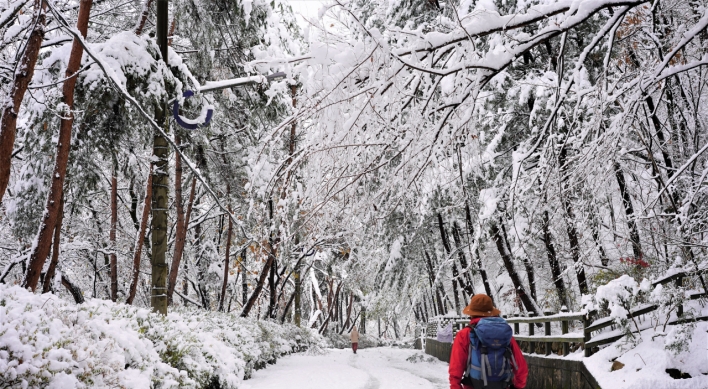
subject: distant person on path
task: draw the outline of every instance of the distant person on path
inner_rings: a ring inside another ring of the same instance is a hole
[[[359,334],[358,330],[357,330],[356,326],[353,326],[350,335],[353,353],[356,354],[358,346]]]
[[[469,325],[457,333],[453,343],[450,359],[449,370],[450,389],[520,389],[525,388],[528,374],[528,367],[521,350],[514,338],[511,328],[505,320],[499,317],[500,311],[494,307],[491,298],[484,294],[477,294],[472,297],[469,305],[463,309],[463,314],[471,316]]]

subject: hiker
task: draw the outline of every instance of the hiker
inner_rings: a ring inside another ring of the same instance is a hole
[[[359,333],[356,327],[357,326],[353,326],[351,331],[350,336],[352,347],[354,354],[358,353],[357,352],[359,336]]]
[[[464,308],[463,314],[471,316],[469,325],[457,333],[453,343],[450,359],[449,370],[450,389],[521,389],[525,387],[528,374],[528,368],[521,350],[513,336],[511,328],[503,318],[499,317],[500,311],[494,307],[491,298],[484,294],[477,294],[472,297],[468,306]]]

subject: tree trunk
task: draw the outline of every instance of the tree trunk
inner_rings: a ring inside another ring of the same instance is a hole
[[[79,287],[74,284],[69,280],[67,276],[62,274],[61,281],[63,286],[65,286],[72,296],[77,304],[81,304],[85,302],[82,292]]]
[[[439,314],[444,314],[442,302],[438,288],[436,288],[435,283],[435,279],[432,261],[426,249],[424,252],[429,276],[429,280],[431,292],[432,295],[434,289],[437,299],[437,309],[435,304],[433,304],[433,309],[436,316]]]
[[[624,175],[618,162],[614,162],[614,166],[615,176],[618,184],[624,207],[633,251],[635,259],[642,259],[642,251],[637,227],[634,215],[634,211],[630,196],[627,190]]]
[[[458,252],[458,256],[463,273],[466,284],[463,289],[465,290],[469,296],[473,296],[475,294],[472,279],[469,273],[468,263],[465,255],[462,249],[462,245],[459,226],[458,226],[457,222],[453,222],[453,226],[452,233],[456,248]]]
[[[193,206],[196,193],[196,176],[193,176],[188,203],[184,221],[184,237],[181,241],[186,242],[186,237],[188,230],[189,223],[190,223]],[[188,278],[188,263],[189,263],[186,259],[183,263],[183,292],[184,296],[188,296],[188,287],[189,283]],[[186,306],[186,297],[183,302]],[[180,256],[183,256],[183,248]],[[169,289],[169,283],[168,286]]]
[[[350,292],[350,296],[349,301],[347,307],[347,314],[346,319],[342,328],[340,331],[340,335],[341,334],[349,327],[351,315],[352,306],[353,306],[354,297],[353,293]]]
[[[141,18],[140,18],[135,30],[135,35],[140,36],[142,33],[145,26],[147,20],[149,16],[150,10],[153,0],[146,0],[144,7],[141,14]]]
[[[267,316],[271,318],[275,318],[277,313],[276,302],[276,294],[277,287],[275,277],[277,270],[277,255],[276,248],[279,238],[275,238],[273,230],[274,224],[274,208],[273,201],[269,199],[268,207],[269,205],[269,212],[271,225],[271,229],[269,239],[269,250],[268,254],[271,259],[272,257],[269,275],[269,302]]]
[[[528,257],[524,255],[522,258],[522,261],[527,274],[531,298],[534,300],[537,300],[535,276],[534,268],[531,262]]]
[[[293,276],[294,278],[295,288],[294,295],[295,301],[294,322],[296,326],[301,327],[301,289],[302,291],[301,282],[301,265],[299,262],[296,266]]]
[[[478,248],[476,248],[474,253],[485,290],[486,294],[494,301],[494,296],[493,296],[491,287],[489,282],[487,273],[483,265],[481,258],[479,254]],[[466,201],[465,207],[466,215],[466,222],[469,233],[470,239],[475,236],[474,230],[471,217],[470,207],[468,202]]]
[[[12,84],[10,91],[10,95],[2,109],[2,116],[0,120],[0,204],[9,183],[11,169],[12,157],[16,133],[17,118],[20,110],[23,98],[33,77],[38,55],[45,35],[46,13],[46,2],[42,0],[34,0],[33,23],[34,27],[30,35]]]
[[[366,334],[366,319],[367,321],[366,314],[366,307],[364,306],[362,306],[360,313],[361,314],[361,318],[359,332],[362,334]]]
[[[28,268],[23,287],[29,288],[33,291],[36,289],[40,274],[50,250],[54,230],[58,217],[62,196],[71,143],[71,135],[73,123],[74,91],[77,79],[76,74],[80,67],[83,48],[78,41],[74,39],[65,75],[66,79],[63,85],[63,95],[62,102],[66,105],[68,112],[64,112],[60,125],[55,164],[43,219],[40,225],[35,247],[31,254]],[[82,36],[86,38],[92,0],[81,0],[77,21],[77,29]],[[3,192],[6,188],[1,188]]]
[[[45,274],[42,293],[47,293],[51,291],[54,277],[55,277],[56,268],[58,264],[60,247],[61,230],[63,219],[64,196],[62,195],[58,218],[56,223],[53,240],[52,255],[50,263],[46,274]]]
[[[169,184],[168,165],[169,145],[166,138],[159,133],[155,131],[153,145],[153,158],[155,159],[153,172],[152,189],[153,195],[152,218],[151,293],[151,306],[154,311],[166,316],[168,307],[167,290],[168,266],[166,259],[167,241],[169,196],[168,189]],[[168,44],[167,40],[168,24],[168,0],[157,0],[156,13],[156,40],[161,53],[162,60],[168,64]],[[166,119],[166,104],[160,103],[155,112],[155,118],[158,125],[165,127],[169,123]]]
[[[248,296],[247,269],[246,265],[247,255],[247,247],[242,250],[240,261],[241,260],[242,286],[242,306],[245,306],[247,304]]]
[[[293,302],[295,297],[295,293],[292,293],[283,311],[283,313],[280,320],[281,324],[283,324],[286,318],[290,308]]]
[[[148,177],[145,192],[144,206],[143,208],[140,226],[134,248],[133,264],[132,279],[126,304],[132,305],[136,294],[138,280],[140,271],[141,257],[147,226],[148,219],[151,211],[152,189],[152,171],[150,171]]]
[[[554,284],[558,294],[559,300],[562,306],[569,307],[567,298],[567,294],[562,272],[558,260],[555,248],[553,244],[549,228],[549,218],[548,211],[544,209],[542,216],[542,237],[546,250]]]
[[[460,301],[459,294],[457,286],[458,278],[459,274],[455,262],[451,260],[452,266],[452,284],[455,306],[456,311],[458,314],[461,312],[460,307]],[[451,249],[444,226],[441,214],[438,212],[438,223],[442,242],[447,256],[450,256]]]
[[[575,271],[578,281],[579,287],[581,294],[585,295],[589,293],[588,283],[582,263],[580,247],[577,231],[575,225],[575,217],[573,208],[567,194],[570,190],[570,186],[568,182],[567,166],[566,162],[567,152],[567,147],[562,147],[558,156],[563,192],[561,195],[561,201],[564,208],[566,218],[567,234],[569,239],[571,254],[574,264]]]
[[[274,260],[274,256],[269,254],[273,250],[269,247],[269,252],[268,258],[261,272],[256,286],[246,304],[245,304],[241,313],[241,317],[247,317],[249,313],[259,296],[263,288],[265,281],[266,277],[268,276]]]
[[[224,263],[223,284],[222,282],[221,297],[219,303],[219,311],[223,311],[223,305],[225,298],[228,281],[229,271],[229,261],[231,245],[232,235],[233,226],[231,217],[228,217],[228,224],[226,246]],[[231,197],[230,196],[230,185],[227,184],[227,196]],[[229,213],[231,213],[231,207],[229,204]]]
[[[539,317],[540,311],[529,295],[522,283],[520,278],[515,268],[511,254],[507,249],[508,245],[505,237],[503,237],[496,222],[490,222],[490,234],[496,245],[499,253],[502,258],[503,262],[512,282],[516,292],[521,301],[528,312],[532,312]],[[498,223],[502,223],[501,219]]]
[[[658,146],[662,154],[662,157],[667,171],[667,175],[670,180],[673,176],[674,172],[673,162],[668,152],[664,148],[667,143],[663,133],[661,122],[656,112],[656,108],[654,104],[653,100],[651,96],[647,95],[645,99],[647,106],[649,110],[649,115],[652,123],[654,127],[659,144]]]
[[[113,157],[113,165],[111,183],[111,220],[109,237],[111,250],[110,259],[111,301],[115,302],[117,301],[118,287],[117,255],[116,252],[117,249],[116,244],[117,216],[117,163],[115,155]]]
[[[592,237],[598,249],[599,254],[602,266],[608,266],[609,262],[609,258],[600,240],[599,231],[600,223],[597,218],[598,210],[594,210],[593,214],[590,217],[590,225]]]
[[[167,296],[168,304],[172,305],[174,290],[176,286],[179,268],[185,245],[187,230],[187,223],[185,217],[182,190],[182,179],[183,169],[181,156],[177,154],[175,158],[175,201],[176,216],[174,252],[170,268],[168,280]],[[176,132],[174,140],[177,146],[181,146],[181,138]]]

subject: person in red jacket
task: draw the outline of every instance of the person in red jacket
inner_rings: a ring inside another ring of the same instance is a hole
[[[499,316],[500,311],[494,307],[491,298],[484,294],[477,294],[472,297],[469,305],[463,309],[463,314],[471,316],[470,325],[458,332],[454,340],[451,353],[449,367],[449,375],[450,389],[484,389],[482,388],[474,388],[462,384],[461,381],[466,370],[469,358],[470,326],[475,326],[483,317],[490,317]],[[522,389],[526,386],[528,371],[527,364],[523,356],[522,352],[515,339],[512,336],[511,343],[511,347],[513,355],[518,367],[514,372],[514,376],[511,382],[511,388]]]

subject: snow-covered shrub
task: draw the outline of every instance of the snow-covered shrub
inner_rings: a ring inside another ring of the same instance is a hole
[[[618,278],[611,281],[604,285],[598,287],[594,297],[594,301],[586,301],[586,309],[590,309],[596,304],[609,310],[609,315],[614,321],[623,331],[627,335],[627,339],[633,342],[637,340],[632,332],[640,329],[634,318],[630,318],[628,314],[632,308],[636,307],[642,301],[643,297],[642,292],[649,292],[651,285],[645,278],[640,285],[635,279],[625,274]]]
[[[76,305],[49,294],[39,295],[31,293],[17,286],[0,285],[0,382],[7,387],[100,387],[159,388],[182,387],[203,388],[217,383],[222,388],[237,388],[242,380],[248,377],[253,369],[288,353],[324,343],[320,336],[306,329],[301,329],[293,325],[241,318],[231,314],[188,309],[177,310],[164,317],[145,309],[93,298],[81,305]]]
[[[6,387],[23,387],[38,388],[55,386],[66,387],[175,387],[193,384],[187,374],[163,362],[155,346],[142,332],[138,319],[148,320],[149,311],[128,307],[117,308],[113,303],[91,300],[80,306],[68,303],[52,295],[36,295],[16,286],[0,285],[0,379]]]

